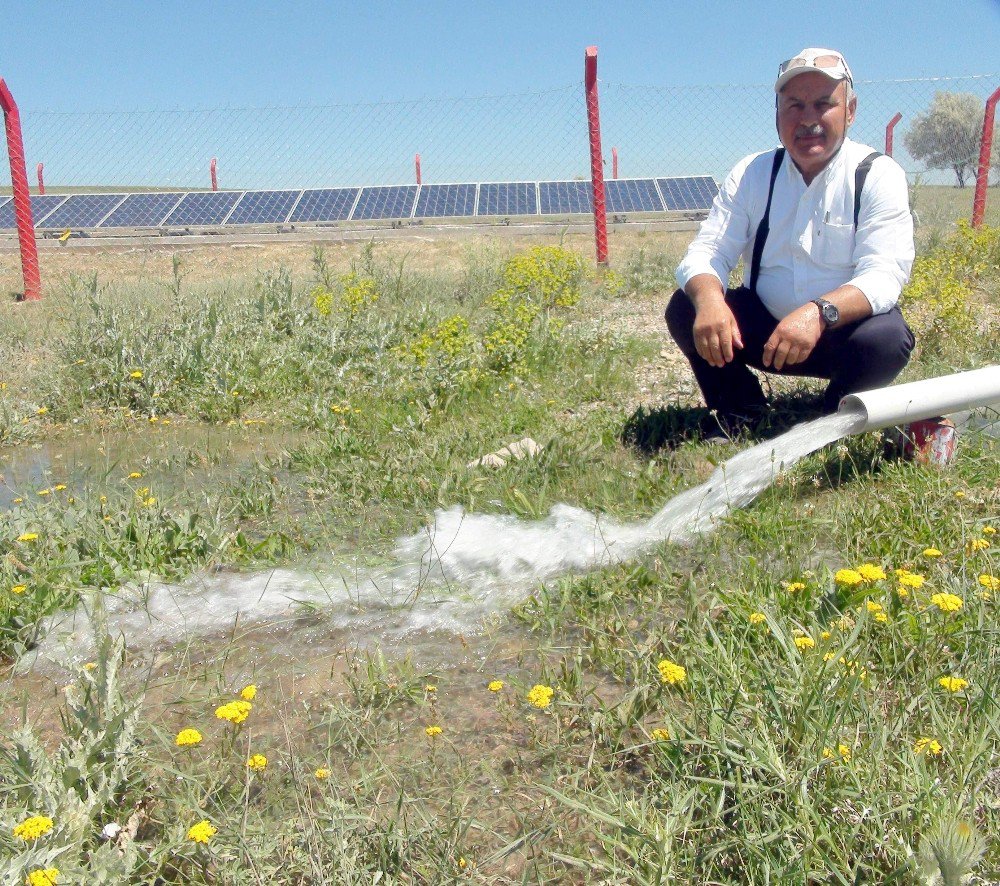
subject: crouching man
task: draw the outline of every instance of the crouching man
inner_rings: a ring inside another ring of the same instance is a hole
[[[728,176],[676,273],[679,286],[665,311],[669,332],[689,361],[708,407],[717,411],[721,431],[733,435],[766,408],[767,400],[751,367],[767,372],[828,379],[823,410],[833,412],[844,394],[885,386],[896,378],[908,361],[915,340],[896,303],[908,278],[914,257],[913,232],[905,173],[892,159],[846,137],[857,110],[852,75],[844,56],[833,50],[809,48],[780,65],[776,84],[776,125],[782,147],[743,158]],[[745,270],[744,286],[727,290],[726,281],[742,256]]]

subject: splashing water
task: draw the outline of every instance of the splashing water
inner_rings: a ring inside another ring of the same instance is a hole
[[[528,521],[506,515],[468,514],[459,506],[438,511],[430,528],[397,541],[393,566],[379,570],[314,573],[280,569],[250,575],[230,574],[198,575],[179,585],[153,581],[96,597],[72,612],[48,618],[40,646],[20,662],[23,669],[38,663],[64,664],[91,657],[94,647],[94,622],[100,620],[112,635],[124,634],[129,647],[145,649],[232,629],[235,623],[286,623],[306,609],[321,613],[325,629],[350,629],[357,642],[366,637],[396,637],[422,631],[473,632],[483,619],[517,602],[531,586],[556,575],[626,561],[664,540],[682,543],[710,529],[731,510],[747,505],[781,473],[810,453],[861,429],[865,420],[858,413],[843,412],[798,425],[777,438],[757,444],[721,464],[706,482],[674,497],[647,522],[621,523],[569,505],[556,505],[544,520]]]

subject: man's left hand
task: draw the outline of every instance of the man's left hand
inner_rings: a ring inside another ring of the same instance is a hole
[[[821,337],[824,327],[818,308],[815,304],[809,303],[796,309],[781,320],[763,348],[762,361],[764,366],[779,371],[786,365],[791,366],[806,360]]]

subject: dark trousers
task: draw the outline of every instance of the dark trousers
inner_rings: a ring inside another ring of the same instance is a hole
[[[666,321],[670,334],[690,363],[708,407],[726,417],[747,415],[765,406],[767,401],[757,378],[747,367],[783,375],[825,378],[830,381],[824,396],[824,412],[836,412],[840,399],[846,394],[878,388],[891,383],[906,365],[915,342],[913,335],[897,306],[885,314],[871,316],[851,324],[825,331],[806,361],[779,370],[764,367],[762,360],[763,347],[779,322],[768,311],[758,297],[745,287],[727,290],[726,302],[734,314],[744,342],[744,349],[735,349],[734,360],[720,368],[712,366],[697,354],[693,338],[694,306],[683,290],[676,290],[666,309]]]

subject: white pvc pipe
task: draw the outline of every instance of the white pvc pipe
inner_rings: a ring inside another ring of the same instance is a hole
[[[856,432],[867,431],[957,412],[973,408],[1000,404],[1000,366],[995,366],[847,395],[841,400],[838,412],[854,412],[864,419],[864,423]]]

